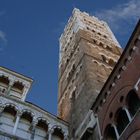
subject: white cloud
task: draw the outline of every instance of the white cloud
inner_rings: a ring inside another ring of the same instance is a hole
[[[3,42],[7,42],[6,35],[3,31],[0,30],[0,40],[5,41]]]
[[[7,42],[6,35],[3,31],[0,30],[0,51],[3,51],[5,46],[6,46]]]
[[[96,16],[108,22],[111,27],[115,30],[117,30],[121,28],[121,24],[124,28],[124,25],[128,24],[132,24],[136,22],[140,17],[140,0],[129,0],[128,2],[121,5],[119,5],[111,9],[103,10],[99,12],[96,13]]]
[[[3,51],[7,43],[7,40],[5,32],[4,33],[1,29],[0,31],[0,52]],[[7,11],[0,11],[0,17],[4,16],[6,12]]]

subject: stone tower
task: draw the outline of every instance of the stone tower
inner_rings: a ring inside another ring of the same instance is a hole
[[[65,28],[63,33],[60,38],[60,51],[59,74],[59,84],[58,107],[58,113],[59,117],[71,123],[72,129],[72,133],[77,128],[84,118],[91,107],[97,96],[112,70],[118,59],[121,54],[121,49],[119,44],[108,26],[104,21],[101,21],[97,18],[90,15],[84,12],[79,11],[78,9],[74,9],[72,15],[68,21],[68,23]]]

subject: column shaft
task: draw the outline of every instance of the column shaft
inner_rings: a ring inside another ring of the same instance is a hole
[[[118,131],[115,125],[113,125],[113,129],[114,128],[117,140],[118,140],[120,136],[119,135]]]
[[[13,133],[14,135],[16,132],[17,128],[20,118],[20,116],[17,116],[16,121],[14,126]]]

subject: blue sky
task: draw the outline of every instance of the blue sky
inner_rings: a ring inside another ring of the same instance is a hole
[[[28,76],[34,79],[34,82],[32,88],[27,96],[27,100],[32,102],[54,114],[56,114],[57,110],[57,101],[58,71],[58,67],[59,45],[58,40],[61,34],[68,19],[71,15],[73,8],[76,7],[82,11],[86,11],[92,15],[95,15],[104,20],[108,22],[116,36],[121,45],[124,47],[135,26],[140,14],[140,0],[109,0],[105,1],[101,0],[93,0],[95,1],[87,0],[35,0],[0,0],[0,60],[0,65]]]

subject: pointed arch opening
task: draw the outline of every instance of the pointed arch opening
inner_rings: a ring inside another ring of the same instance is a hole
[[[115,119],[117,128],[119,134],[121,134],[128,124],[129,123],[129,119],[127,115],[126,111],[121,108],[119,109],[118,110],[115,115]]]
[[[136,92],[134,91],[136,90],[130,90],[127,96],[126,100],[128,107],[128,109],[131,115],[134,116],[136,112],[137,112],[140,107],[140,100]]]
[[[106,129],[105,127],[104,136],[105,140],[117,140],[116,134],[114,129],[112,125],[110,124],[108,125],[107,125]]]

